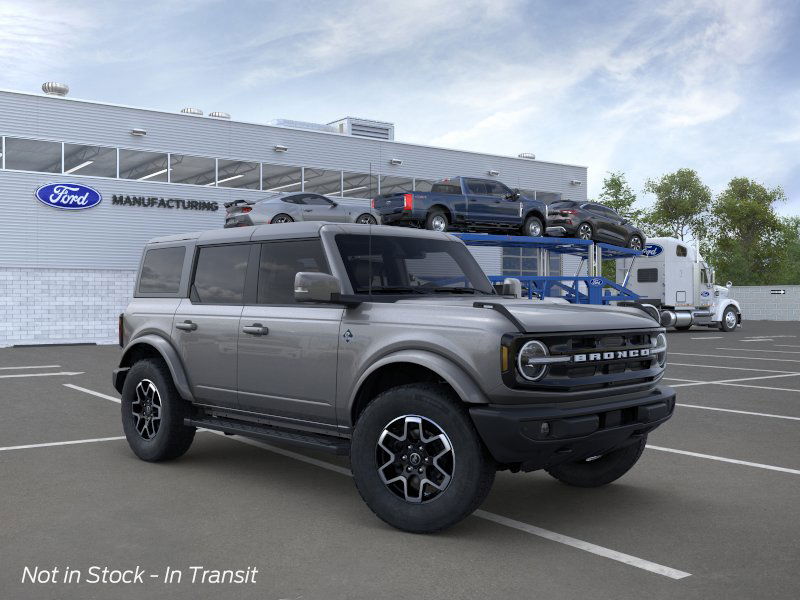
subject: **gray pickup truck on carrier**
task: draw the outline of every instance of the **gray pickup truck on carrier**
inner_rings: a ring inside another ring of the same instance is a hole
[[[154,239],[145,246],[133,299],[120,319],[120,344],[125,349],[112,381],[122,397],[122,425],[133,452],[147,462],[174,459],[188,451],[197,427],[349,455],[355,483],[366,504],[384,521],[409,532],[433,532],[453,525],[473,512],[488,494],[497,470],[528,471],[543,469],[567,485],[600,486],[618,479],[639,460],[649,432],[672,416],[675,392],[659,385],[667,359],[665,329],[638,308],[577,306],[498,295],[464,244],[451,234],[389,227],[322,223],[294,223],[218,230]]]

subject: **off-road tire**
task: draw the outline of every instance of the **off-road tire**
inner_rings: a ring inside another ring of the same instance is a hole
[[[738,326],[738,320],[736,317],[736,312],[734,308],[729,306],[723,311],[722,319],[719,325],[719,329],[724,332],[731,332],[735,330]],[[730,312],[734,315],[732,320],[734,324],[732,326],[728,324],[728,316]]]
[[[376,397],[363,411],[356,422],[351,445],[351,468],[356,486],[365,503],[380,519],[401,530],[416,533],[431,533],[443,530],[461,521],[478,508],[489,492],[495,477],[496,465],[478,435],[464,406],[449,388],[440,384],[421,383],[404,385],[389,389]],[[378,442],[383,431],[396,419],[404,416],[418,416],[433,422],[445,433],[452,445],[453,457],[452,475],[448,485],[432,499],[419,503],[413,503],[395,494],[379,475]]]
[[[640,458],[645,448],[647,436],[643,436],[641,440],[605,454],[593,459],[565,463],[546,469],[549,474],[558,480],[568,485],[587,488],[604,486],[618,479],[630,470]]]
[[[126,376],[121,399],[121,412],[123,429],[128,442],[134,454],[144,461],[155,462],[174,459],[183,455],[191,446],[195,433],[195,428],[183,425],[183,420],[188,415],[189,405],[178,393],[166,364],[162,360],[150,358],[136,362]],[[137,385],[147,381],[152,382],[156,387],[160,400],[160,424],[152,439],[145,439],[136,428],[136,419],[133,409],[133,404],[137,399]]]
[[[521,231],[521,235],[531,237],[541,237],[545,235],[545,230],[544,225],[542,221],[539,217],[531,215],[526,218]],[[530,232],[535,228],[538,226],[539,235],[534,235]]]
[[[425,229],[435,231],[447,231],[450,224],[447,214],[441,209],[434,208],[428,212],[425,223]],[[437,229],[436,225],[442,220],[444,221],[444,229]]]

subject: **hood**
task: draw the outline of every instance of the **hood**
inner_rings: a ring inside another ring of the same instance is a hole
[[[398,301],[404,303],[417,303],[429,306],[471,308],[476,301],[503,305],[525,328],[526,332],[537,333],[547,332],[590,331],[637,329],[660,327],[658,323],[638,308],[611,306],[565,304],[523,299],[511,299],[494,296],[474,296],[460,297],[430,297]],[[490,310],[477,308],[473,310]]]

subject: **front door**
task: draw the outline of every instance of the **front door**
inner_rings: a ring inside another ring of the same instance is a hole
[[[323,196],[316,194],[307,194],[302,197],[303,204],[300,209],[303,220],[313,221],[344,222],[346,219],[346,214],[337,203]]]
[[[173,337],[185,368],[193,395],[199,403],[235,408],[237,401],[237,344],[239,336],[239,323],[242,311],[245,280],[250,244],[230,244],[228,245],[200,247],[197,254],[196,265],[189,298],[181,301],[173,321]]]
[[[305,240],[264,242],[261,246],[258,274],[256,303],[244,306],[239,323],[238,358],[238,396],[240,409],[269,416],[276,422],[290,422],[295,425],[323,426],[332,428],[336,426],[335,403],[337,356],[343,308],[324,304],[297,304],[294,300],[294,280],[296,272],[329,272],[320,238]]]

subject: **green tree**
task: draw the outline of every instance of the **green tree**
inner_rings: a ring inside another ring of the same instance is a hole
[[[789,260],[789,247],[798,252],[798,237],[797,220],[782,220],[775,212],[774,203],[786,200],[781,187],[770,189],[745,177],[739,177],[731,180],[725,190],[716,197],[711,208],[711,223],[713,230],[708,258],[717,271],[719,281],[731,280],[738,285],[758,285],[786,283],[786,279],[792,277],[791,270],[796,268]]]
[[[637,197],[628,183],[624,173],[620,171],[618,172],[608,172],[603,184],[603,188],[599,198],[599,202],[615,211],[625,218],[638,225],[643,217],[643,210],[634,207]]]
[[[710,189],[704,185],[695,171],[687,168],[682,168],[673,173],[666,174],[657,180],[648,179],[643,190],[656,196],[655,205],[644,215],[644,223],[651,234],[676,237],[682,240],[693,239],[697,240],[705,237],[707,232],[706,218],[712,197]]]

